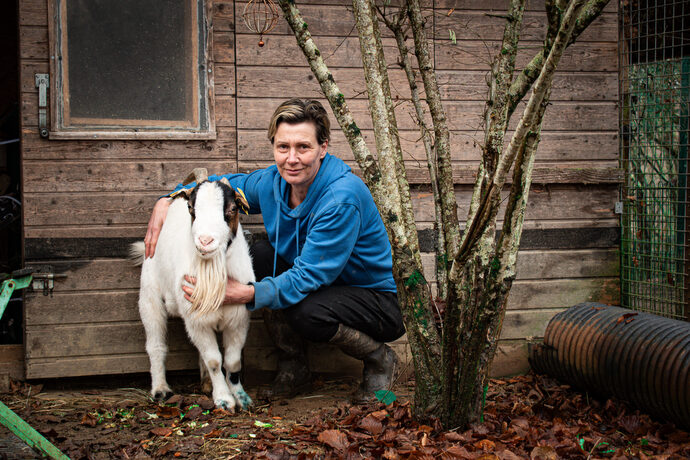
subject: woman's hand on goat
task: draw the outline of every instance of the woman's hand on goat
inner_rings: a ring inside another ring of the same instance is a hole
[[[156,245],[171,202],[169,198],[165,197],[158,200],[155,205],[148,223],[147,231],[144,242],[145,242],[145,258],[149,258],[154,256]]]
[[[232,278],[228,278],[226,285],[224,304],[233,305],[250,303],[254,298],[254,286],[250,284],[243,284]],[[188,284],[182,284],[182,289],[185,293],[184,298],[191,302],[191,297],[197,279],[186,274],[184,278]]]

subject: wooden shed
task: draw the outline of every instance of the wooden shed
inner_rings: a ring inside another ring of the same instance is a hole
[[[0,345],[0,372],[27,379],[148,372],[148,360],[137,309],[138,272],[126,259],[128,244],[142,238],[155,199],[173,188],[193,167],[204,166],[212,173],[243,172],[272,164],[272,152],[265,134],[269,116],[280,101],[293,96],[324,99],[283,18],[259,47],[259,37],[248,30],[240,18],[246,3],[231,0],[108,1],[26,0],[2,3],[0,17],[16,35],[15,47],[1,50],[3,62],[12,63],[17,93],[3,91],[3,109],[16,100],[20,117],[18,170],[11,171],[10,149],[0,150],[7,171],[20,186],[22,264],[56,276],[51,286],[23,294],[23,343]],[[619,303],[619,220],[613,209],[618,197],[618,86],[616,1],[566,52],[557,75],[540,145],[518,269],[492,374],[505,376],[527,370],[526,338],[542,336],[547,322],[557,311],[581,301]],[[428,3],[435,62],[450,121],[460,218],[465,218],[481,141],[481,118],[489,60],[502,34],[505,0],[438,0]],[[297,4],[373,150],[373,137],[353,20],[346,0],[303,0]],[[397,116],[413,189],[413,199],[428,267],[433,267],[433,209],[424,156],[407,103],[400,103]],[[271,370],[275,364],[271,344],[259,317],[254,318],[245,352],[245,369]],[[540,1],[530,1],[525,16],[524,45],[519,66],[541,46],[545,17]],[[168,369],[194,368],[197,355],[185,340],[181,322],[170,326]],[[335,350],[312,350],[312,365],[318,371],[353,370],[357,364]],[[393,91],[403,100],[410,94],[403,72],[396,66],[397,52],[392,36],[384,33]],[[330,152],[357,167],[335,120]],[[261,218],[245,218],[244,227],[261,233]],[[397,343],[398,351],[406,352],[404,337]],[[451,42],[449,30],[454,31],[458,44]]]

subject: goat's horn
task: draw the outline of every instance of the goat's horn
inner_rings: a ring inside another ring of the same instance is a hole
[[[208,173],[206,168],[195,168],[188,176],[184,181],[182,185],[186,185],[194,181],[198,184],[207,180],[208,178]]]
[[[220,182],[232,188],[231,184],[230,183],[226,177],[222,177],[219,182]]]

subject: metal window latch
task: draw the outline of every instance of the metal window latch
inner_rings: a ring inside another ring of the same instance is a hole
[[[619,201],[615,203],[614,208],[614,213],[617,214],[623,214],[623,202]]]
[[[48,138],[49,133],[47,125],[47,90],[49,87],[49,74],[35,74],[35,85],[39,90],[38,113],[39,134],[43,138]]]
[[[56,274],[48,272],[37,272],[33,274],[32,287],[34,291],[42,291],[44,296],[52,296],[54,285],[54,279],[64,278],[67,276],[64,274]]]

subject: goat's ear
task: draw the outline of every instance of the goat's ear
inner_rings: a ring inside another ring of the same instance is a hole
[[[180,191],[179,196],[185,199],[185,200],[189,200],[194,188],[188,188]]]
[[[245,214],[249,214],[248,212],[250,207],[249,206],[248,202],[242,190],[238,188],[237,187],[236,192],[235,201],[237,205]]]
[[[207,180],[208,178],[208,172],[206,168],[195,168],[187,177],[183,182],[183,185],[186,185],[196,180],[197,185]]]

